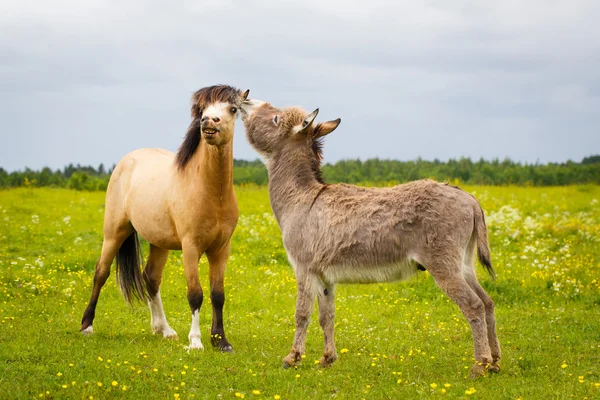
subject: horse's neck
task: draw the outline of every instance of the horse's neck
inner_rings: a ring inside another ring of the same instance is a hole
[[[189,170],[186,176],[188,181],[187,184],[210,196],[222,198],[225,195],[233,191],[233,147],[231,142],[220,147],[208,145],[202,141],[189,164]]]

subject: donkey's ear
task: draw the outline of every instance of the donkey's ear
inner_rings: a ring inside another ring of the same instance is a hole
[[[311,125],[318,114],[319,110],[318,108],[311,113],[306,116],[302,123],[302,124],[297,133],[306,133],[310,129]]]
[[[333,131],[338,127],[341,122],[340,118],[334,120],[325,122],[319,123],[316,127],[313,134],[314,137],[317,138],[325,136]]]

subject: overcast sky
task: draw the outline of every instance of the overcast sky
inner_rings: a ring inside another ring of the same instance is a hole
[[[224,83],[251,90],[251,96],[280,106],[299,105],[309,110],[320,107],[320,120],[341,117],[342,125],[326,140],[325,160],[331,163],[344,158],[443,159],[462,157],[506,158],[529,162],[563,161],[600,153],[600,0],[589,0],[363,1],[335,0],[272,1],[230,0],[190,1],[2,0],[0,6],[0,166],[10,171],[23,168],[62,167],[69,163],[110,165],[135,148],[156,146],[176,151],[189,123],[189,100],[192,92],[209,84]],[[259,158],[245,140],[243,125],[237,121],[235,158]]]

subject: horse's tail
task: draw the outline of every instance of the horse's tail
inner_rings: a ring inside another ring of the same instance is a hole
[[[493,279],[495,279],[496,275],[492,266],[489,246],[488,241],[488,233],[483,210],[479,204],[478,205],[475,211],[475,219],[474,223],[477,243],[477,254],[480,262]]]
[[[122,292],[127,302],[131,304],[131,299],[136,298],[145,301],[149,298],[143,280],[141,268],[142,260],[141,253],[141,249],[137,233],[134,229],[132,234],[127,237],[117,252],[116,259],[117,282],[119,283]]]

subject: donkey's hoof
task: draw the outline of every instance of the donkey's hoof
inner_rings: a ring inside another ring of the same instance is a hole
[[[93,333],[93,326],[91,325],[87,326],[89,327],[83,328],[80,331],[83,335],[88,336],[92,335]]]
[[[323,355],[319,361],[320,366],[324,367],[328,367],[332,365],[336,360],[337,359],[337,355],[333,354],[334,355]]]
[[[493,362],[489,367],[488,369],[490,373],[499,373],[500,371],[500,366],[496,363],[498,362]]]
[[[469,377],[472,379],[475,379],[486,376],[487,372],[492,368],[490,364],[485,364],[480,362],[476,362],[471,369]]]
[[[290,354],[283,359],[283,368],[286,369],[293,367],[297,365],[297,363],[294,356],[291,354]]]

